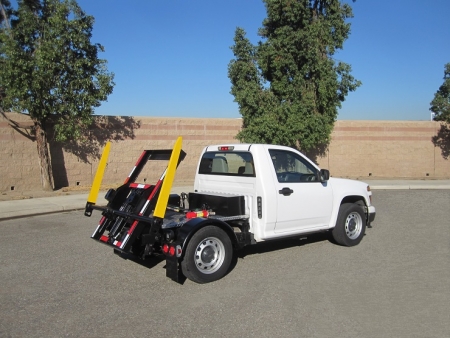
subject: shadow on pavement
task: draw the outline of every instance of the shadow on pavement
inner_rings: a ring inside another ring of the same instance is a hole
[[[150,269],[154,267],[164,261],[165,261],[165,256],[161,254],[162,255],[154,255],[149,257],[144,260],[137,258],[134,256],[130,254],[122,253],[120,251],[114,250],[114,254],[118,256],[123,259],[132,261],[142,266]]]
[[[319,233],[313,234],[306,236],[298,236],[294,237],[268,241],[245,247],[237,252],[236,255],[239,258],[244,259],[246,256],[251,255],[266,253],[274,251],[281,250],[298,246],[301,246],[324,241],[332,241],[330,234],[328,232]]]

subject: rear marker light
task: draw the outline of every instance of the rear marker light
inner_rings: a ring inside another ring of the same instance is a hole
[[[166,254],[169,252],[169,246],[166,244],[164,244],[162,248],[163,253]]]
[[[234,146],[219,146],[218,149],[220,151],[230,151],[234,150]]]
[[[167,245],[169,244],[164,244],[162,247],[162,249],[163,253],[169,256],[176,256],[177,258],[181,257],[182,253],[182,249],[180,245],[172,246]]]
[[[187,212],[185,216],[186,216],[187,219],[190,219],[199,217],[204,218],[208,218],[209,216],[209,212],[206,210],[202,210],[200,211],[193,211]]]

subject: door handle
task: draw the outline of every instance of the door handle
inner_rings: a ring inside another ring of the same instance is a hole
[[[283,194],[281,195],[287,196],[291,195],[294,191],[291,189],[287,187],[285,187],[281,190],[279,190],[279,194]]]

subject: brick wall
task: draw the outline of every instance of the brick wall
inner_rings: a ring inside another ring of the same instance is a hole
[[[437,178],[450,178],[450,161],[442,156],[442,149],[435,146],[432,140],[440,128],[440,123],[429,121],[337,121],[334,128],[328,154],[328,166],[336,176],[365,177],[424,178],[428,177]]]
[[[40,179],[39,162],[37,155],[37,149],[35,144],[32,140],[31,129],[32,124],[30,119],[26,116],[18,114],[7,114],[7,116],[12,118],[11,124],[0,114],[0,191],[6,191],[14,187],[20,182],[20,187],[23,189],[28,186],[33,187],[41,187]]]
[[[143,117],[98,117],[98,127],[92,130],[91,141],[81,146],[73,144],[63,147],[55,142],[50,144],[56,187],[90,186],[98,164],[98,156],[107,138],[112,140],[111,152],[102,186],[114,186],[122,183],[144,149],[170,149],[178,136],[183,136],[183,149],[188,154],[176,174],[175,184],[188,184],[193,182],[198,156],[205,145],[237,142],[234,137],[241,127],[241,119],[165,118]],[[332,141],[325,154],[316,158],[317,163],[324,168],[328,168],[333,176],[360,178],[374,177],[381,178],[450,178],[450,160],[445,158],[449,148],[448,141],[441,141],[439,147],[431,140],[439,134],[440,124],[436,122],[418,121],[337,121],[332,136]],[[26,115],[7,113],[5,117],[0,115],[0,191],[40,189],[40,176],[36,145],[30,128],[32,124]],[[140,181],[155,182],[161,174],[164,164],[150,167],[141,174]]]

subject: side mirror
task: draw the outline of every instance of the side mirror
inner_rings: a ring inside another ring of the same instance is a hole
[[[321,182],[325,182],[329,180],[330,174],[329,170],[323,169],[321,169],[319,175],[319,181]]]

